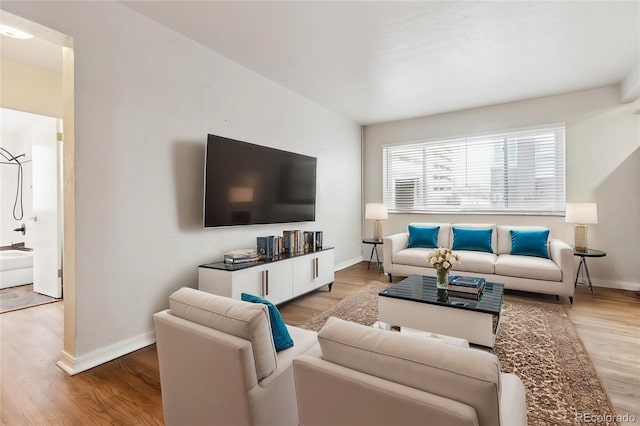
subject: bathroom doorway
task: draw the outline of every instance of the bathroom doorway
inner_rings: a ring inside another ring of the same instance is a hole
[[[0,60],[3,90],[0,100],[0,176],[0,312],[62,298],[63,193],[62,188],[62,118],[64,114],[63,89],[63,69],[64,57],[63,38],[51,31],[3,11],[1,15],[2,21]]]
[[[61,120],[53,117],[5,108],[0,108],[1,135],[0,142],[2,189],[0,199],[0,288],[0,312],[43,303],[62,298],[62,205],[62,145],[58,136],[62,127]]]

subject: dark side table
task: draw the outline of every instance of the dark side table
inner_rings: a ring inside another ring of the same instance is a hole
[[[587,264],[586,259],[588,257],[592,258],[599,257],[606,257],[606,252],[600,250],[594,249],[589,249],[586,251],[579,251],[574,249],[574,256],[579,256],[580,260],[575,279],[574,284],[574,288],[578,283],[578,279],[582,270],[581,284],[586,285],[591,291],[593,297],[594,291]],[[586,271],[587,281],[585,284],[584,277]]]
[[[369,261],[369,264],[367,270],[369,270],[370,266],[374,253],[375,251],[376,262],[379,270],[380,268],[381,270],[381,263],[379,259],[378,253],[377,246],[383,244],[383,240],[381,239],[369,238],[363,238],[362,241],[363,244],[369,244],[373,245]]]

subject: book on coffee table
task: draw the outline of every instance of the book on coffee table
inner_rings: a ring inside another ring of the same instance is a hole
[[[448,288],[450,294],[473,299],[478,300],[482,294],[486,283],[485,278],[457,276],[452,276]]]
[[[484,287],[478,292],[463,292],[449,289],[448,292],[449,299],[453,299],[453,298],[457,299],[464,300],[471,302],[477,302],[481,298]]]
[[[478,277],[462,276],[454,275],[450,277],[449,282],[450,286],[452,284],[457,286],[475,288],[479,287],[485,283],[485,278]]]

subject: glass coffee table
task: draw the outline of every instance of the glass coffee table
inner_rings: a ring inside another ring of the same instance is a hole
[[[504,284],[487,282],[484,290],[479,300],[451,296],[447,290],[437,289],[435,277],[412,275],[378,294],[378,320],[382,322],[464,339],[473,344],[493,348],[500,317],[504,288]]]

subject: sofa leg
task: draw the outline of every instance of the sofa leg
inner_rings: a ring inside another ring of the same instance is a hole
[[[557,295],[555,296],[556,300],[557,301],[561,300],[560,299],[559,295]]]
[[[392,281],[392,274],[389,273],[388,275],[389,279],[390,284]]]
[[[570,303],[571,304],[573,304],[573,297],[569,297]]]

